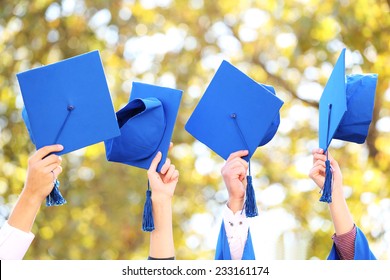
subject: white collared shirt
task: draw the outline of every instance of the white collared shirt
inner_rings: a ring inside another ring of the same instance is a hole
[[[26,232],[11,226],[6,221],[0,230],[0,260],[22,260],[32,242],[35,236],[32,232]]]
[[[248,230],[249,228],[248,219],[246,218],[245,211],[240,210],[235,213],[234,214],[230,208],[226,205],[225,206],[223,218],[226,234],[228,241],[232,260],[241,260],[242,258],[244,248],[247,240]]]

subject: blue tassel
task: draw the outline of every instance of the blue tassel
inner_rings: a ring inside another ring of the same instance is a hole
[[[54,185],[52,190],[50,194],[46,197],[46,206],[59,206],[64,204],[67,202],[63,197],[59,190],[60,182],[56,179],[53,184]]]
[[[329,160],[326,160],[325,180],[322,192],[322,197],[321,195],[320,201],[323,202],[331,203],[332,201],[332,171]]]
[[[247,184],[246,195],[245,208],[245,212],[247,217],[253,217],[258,216],[258,210],[255,195],[254,189],[252,183],[252,178],[249,174],[249,176],[247,176]]]
[[[145,231],[150,232],[154,230],[155,229],[154,224],[152,209],[151,192],[151,191],[149,188],[146,192],[146,199],[144,207],[143,217],[142,230]]]

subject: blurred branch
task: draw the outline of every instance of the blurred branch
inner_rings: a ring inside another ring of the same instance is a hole
[[[313,101],[309,101],[301,98],[297,95],[293,87],[287,82],[280,77],[271,73],[268,71],[267,70],[264,64],[259,61],[256,62],[256,63],[261,66],[270,78],[273,81],[281,87],[282,87],[288,92],[295,98],[300,100],[311,107],[318,108],[318,102]],[[258,55],[257,54],[253,56],[255,57]]]
[[[307,105],[316,108],[318,108],[318,102],[306,100],[299,97],[296,93],[295,89],[286,81],[279,76],[270,73],[262,62],[260,62],[258,58],[260,53],[260,49],[259,44],[256,44],[255,49],[255,50],[252,55],[251,60],[253,62],[254,62],[263,68],[263,69],[267,74],[272,82],[272,84],[276,84],[280,87],[284,88],[284,90],[291,94],[293,97],[300,100]],[[239,40],[239,37],[237,33],[237,30],[233,28],[232,31],[233,34],[236,39]]]

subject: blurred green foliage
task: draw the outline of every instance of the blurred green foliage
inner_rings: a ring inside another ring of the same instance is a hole
[[[332,228],[327,206],[318,202],[319,194],[307,176],[311,165],[310,151],[317,146],[318,113],[317,103],[339,53],[344,44],[347,48],[347,73],[379,73],[373,122],[365,145],[335,142],[330,150],[342,168],[348,204],[356,222],[366,234],[378,258],[389,259],[390,252],[390,203],[390,143],[390,27],[389,2],[370,0],[231,1],[227,0],[119,0],[107,1],[73,0],[2,1],[0,11],[0,213],[5,220],[23,187],[28,156],[34,151],[21,117],[22,101],[15,74],[40,65],[50,63],[96,49],[100,50],[114,105],[117,111],[127,101],[133,79],[183,89],[184,94],[173,138],[175,145],[170,157],[180,171],[180,181],[175,193],[173,219],[177,259],[212,259],[214,252],[209,239],[216,240],[208,228],[199,229],[193,218],[212,220],[200,226],[220,225],[219,217],[226,195],[219,170],[223,161],[198,143],[184,130],[184,126],[222,59],[227,59],[258,82],[274,85],[278,96],[286,102],[281,111],[281,126],[275,138],[266,146],[259,149],[254,156],[255,186],[260,209],[264,213],[278,208],[293,216],[294,226],[280,232],[276,258],[286,258],[282,240],[292,233],[297,240],[304,236],[306,245],[301,247],[300,258],[326,258],[331,245]],[[43,206],[34,225],[35,241],[26,255],[26,259],[144,259],[148,256],[149,235],[140,231],[146,180],[146,171],[105,161],[104,145],[100,143],[64,156],[64,170],[60,177],[63,194],[68,201],[67,206],[47,208]],[[281,200],[271,202],[265,198],[275,186],[282,191]],[[275,224],[263,224],[264,232]]]

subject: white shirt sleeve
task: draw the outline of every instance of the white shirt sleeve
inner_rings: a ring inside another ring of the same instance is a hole
[[[34,234],[30,232],[28,233],[16,228],[9,225],[6,221],[0,230],[0,260],[21,260],[24,256],[33,240],[35,236]]]
[[[223,217],[225,229],[228,240],[231,256],[232,260],[241,260],[242,258],[243,252],[247,239],[248,232],[249,226],[246,215],[245,216],[245,211],[239,211],[234,213],[229,209],[227,205],[225,205],[224,213],[224,217]]]

